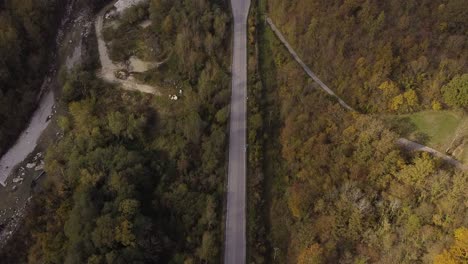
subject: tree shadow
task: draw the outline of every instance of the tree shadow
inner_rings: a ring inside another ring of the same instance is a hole
[[[395,132],[404,137],[406,137],[421,144],[426,144],[430,139],[429,135],[420,131],[418,131],[418,129],[414,122],[408,117],[393,117],[388,119],[387,118],[388,126],[389,124],[391,130]]]
[[[410,135],[417,130],[417,129],[416,125],[412,122],[410,118],[406,117],[401,118],[399,117],[394,117],[387,119],[388,124],[391,129],[399,134],[403,136],[407,136]]]

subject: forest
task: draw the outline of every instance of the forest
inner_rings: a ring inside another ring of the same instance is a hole
[[[468,237],[468,210],[466,204],[468,197],[468,174],[424,153],[408,153],[394,144],[399,136],[375,115],[366,115],[347,111],[315,85],[292,58],[263,20],[266,10],[293,42],[319,76],[335,86],[346,79],[346,90],[337,91],[363,112],[388,111],[392,109],[378,109],[373,100],[383,100],[379,89],[364,89],[359,82],[352,83],[354,65],[339,59],[341,52],[333,52],[341,40],[355,47],[352,54],[373,49],[362,44],[369,36],[359,24],[357,19],[366,8],[357,8],[353,14],[343,13],[327,16],[311,16],[315,12],[331,12],[341,6],[336,2],[312,1],[254,1],[249,22],[249,124],[249,158],[249,205],[248,239],[250,263],[467,263]],[[459,48],[450,63],[462,63],[461,68],[444,68],[448,73],[435,89],[436,95],[415,84],[414,91],[418,97],[433,96],[429,101],[420,100],[417,107],[431,107],[432,100],[437,100],[445,107],[463,107],[467,105],[453,105],[444,96],[444,90],[450,86],[460,89],[463,77],[466,49]],[[461,16],[450,15],[445,34],[461,34],[467,20]],[[383,80],[397,84],[406,78],[393,68]],[[349,28],[339,23],[342,19],[354,26],[355,35],[332,37]],[[396,11],[397,1],[379,2],[380,10]],[[391,41],[398,36],[376,32],[375,42]],[[411,21],[424,21],[423,10],[414,8],[411,14]],[[343,5],[362,4],[376,7],[377,1],[345,1]],[[397,16],[385,14],[385,23],[392,23]],[[310,20],[317,24],[330,23],[323,27],[309,26]],[[442,54],[448,51],[440,46],[431,46]],[[328,36],[312,38],[314,32]],[[400,53],[398,57],[408,59],[409,54]],[[406,9],[412,3],[398,3]],[[324,41],[329,45],[317,45],[315,41]],[[453,8],[456,2],[447,4],[447,9]],[[427,74],[423,82],[430,81],[431,75]],[[401,112],[419,110],[415,107]],[[404,63],[397,63],[397,67],[405,67]],[[413,25],[406,30],[417,30]],[[392,28],[384,25],[381,30]],[[382,70],[371,68],[380,74]],[[345,18],[351,14],[356,18]],[[412,16],[423,16],[419,20]],[[368,75],[365,82],[372,79]],[[403,87],[398,90],[404,93]]]
[[[68,73],[61,75],[61,85],[67,88],[62,101],[67,107],[67,114],[57,118],[64,137],[48,149],[45,162],[47,175],[30,205],[22,227],[0,254],[3,263],[219,263],[221,258],[223,202],[226,152],[225,154],[229,96],[229,16],[222,1],[198,1],[196,6],[191,1],[179,2],[160,0],[152,0],[141,18],[169,20],[176,16],[180,23],[174,23],[170,31],[162,32],[155,26],[153,36],[164,43],[183,41],[174,46],[170,64],[149,74],[167,85],[171,84],[183,90],[183,95],[175,102],[164,96],[159,97],[124,91],[100,80],[95,75],[98,58],[96,49],[91,49],[90,61]],[[193,35],[203,39],[217,38],[218,42],[201,41]],[[199,21],[201,15],[207,19]]]
[[[48,59],[54,50],[50,47],[55,46],[55,37],[62,10],[66,1],[42,1],[20,0],[8,0],[0,2],[0,156],[4,153],[28,122],[31,114],[37,103],[37,99],[48,65],[52,61]]]
[[[400,0],[382,1],[360,0],[331,1],[321,0],[298,0],[294,1],[278,0],[266,1],[268,14],[310,68],[354,108],[365,113],[387,112],[404,113],[427,109],[435,109],[468,106],[468,85],[457,91],[446,91],[442,88],[454,79],[459,79],[468,72],[468,50],[467,46],[468,12],[465,0],[436,0],[410,1]],[[456,93],[455,99],[450,93]]]

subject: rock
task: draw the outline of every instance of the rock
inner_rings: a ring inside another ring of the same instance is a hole
[[[35,167],[35,171],[43,170],[44,168],[44,164],[41,164]]]
[[[28,163],[26,166],[26,168],[31,169],[35,167],[36,165],[36,163]]]
[[[129,76],[128,72],[127,72],[123,70],[120,70],[115,73],[116,78],[123,80],[126,80]]]
[[[15,183],[22,182],[23,180],[23,178],[21,177],[17,177],[12,180],[14,184]]]
[[[17,186],[15,184],[12,188],[12,191],[16,191],[17,190]]]
[[[121,13],[125,10],[131,7],[139,4],[143,2],[145,2],[148,0],[118,0],[114,5],[116,9],[116,12],[120,14]]]

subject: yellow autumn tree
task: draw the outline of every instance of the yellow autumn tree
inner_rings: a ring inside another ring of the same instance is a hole
[[[382,92],[385,98],[391,98],[399,94],[400,90],[399,89],[395,83],[391,81],[385,81],[378,87]]]
[[[404,102],[404,98],[402,94],[401,94],[394,97],[391,102],[390,109],[395,111],[399,110],[399,109]]]
[[[416,90],[410,89],[403,94],[404,99],[405,97],[406,105],[411,108],[416,106],[419,104],[419,100],[415,91]]]
[[[287,198],[288,206],[291,212],[294,217],[299,219],[305,216],[307,212],[307,209],[311,206],[310,192],[303,184],[297,183],[288,189],[288,193]]]
[[[323,250],[320,246],[319,244],[315,243],[302,251],[298,258],[297,264],[318,264],[323,263]]]
[[[455,238],[454,244],[447,250],[445,250],[440,254],[436,256],[434,260],[434,264],[464,264],[468,263],[468,228],[463,227],[455,230],[454,234]]]

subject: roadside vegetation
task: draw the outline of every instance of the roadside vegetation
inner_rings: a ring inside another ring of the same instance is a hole
[[[96,48],[91,55],[92,63],[86,62],[71,73],[62,75],[62,84],[68,88],[62,100],[67,106],[68,114],[58,118],[58,122],[64,134],[63,138],[46,152],[46,177],[40,188],[42,192],[34,197],[23,226],[1,253],[2,263],[215,263],[221,260],[224,181],[226,172],[225,157],[229,94],[229,17],[224,11],[229,9],[217,1],[200,1],[193,5],[170,1],[153,0],[144,12],[163,21],[174,16],[182,18],[183,23],[174,23],[171,31],[157,34],[162,38],[191,48],[172,52],[172,64],[165,69],[166,76],[158,76],[159,72],[152,72],[175,90],[183,90],[178,100],[122,91],[98,79],[95,74],[98,57]],[[214,45],[210,38],[222,40]],[[204,23],[199,23],[199,17],[205,17]]]
[[[466,232],[468,212],[466,205],[467,196],[467,174],[423,153],[408,154],[400,150],[394,143],[400,135],[379,117],[348,112],[327,96],[307,77],[270,30],[259,20],[257,29],[259,76],[261,91],[254,89],[260,106],[261,127],[251,126],[257,116],[255,108],[249,108],[249,131],[264,131],[257,139],[263,148],[261,164],[255,163],[257,168],[262,168],[262,184],[251,183],[251,188],[256,186],[257,204],[257,217],[266,220],[253,222],[249,230],[252,244],[250,258],[255,263],[460,263],[466,262]],[[259,1],[262,8],[267,2],[273,19],[280,19],[283,31],[296,41],[294,45],[307,46],[311,64],[334,88],[337,83],[333,81],[344,70],[333,66],[345,67],[347,63],[335,59],[340,53],[333,53],[335,41],[328,46],[314,43],[300,35],[306,24],[317,19],[333,19],[337,16],[311,16],[308,20],[300,16],[326,8],[333,10],[335,4],[327,3],[305,6],[305,1],[273,1]],[[379,110],[372,100],[380,97],[378,89],[368,91],[371,99],[367,103],[352,82],[343,93],[354,100],[353,105],[370,112]],[[441,127],[431,127],[428,123],[433,117],[427,113],[412,117],[419,127],[447,137],[450,132]],[[382,109],[382,112],[403,112],[432,108],[432,100],[421,100],[428,91],[415,87],[414,91],[418,97],[418,106],[412,109]],[[339,32],[345,26],[338,24],[331,29],[325,26],[312,28],[317,31]],[[446,124],[457,127],[460,121],[459,115],[455,120],[444,120]],[[258,177],[256,171],[250,171],[248,177]],[[437,98],[442,100],[441,85],[436,89],[440,93]],[[440,101],[445,108],[449,106],[448,101]],[[397,82],[401,76],[394,75],[393,82]],[[327,50],[310,51],[310,49],[331,49],[324,55]],[[461,49],[459,53],[463,54],[467,50]],[[345,74],[354,74],[348,69]],[[364,6],[372,4],[365,1]],[[447,115],[452,112],[440,112]]]
[[[264,263],[268,261],[267,253],[269,249],[266,243],[267,228],[265,189],[264,155],[265,149],[264,143],[265,115],[264,109],[266,105],[264,101],[265,96],[260,73],[258,57],[259,48],[257,40],[257,35],[261,26],[259,23],[258,1],[251,2],[249,21],[248,19],[248,127],[248,160],[247,195],[248,199],[247,206],[247,243],[248,263]]]

